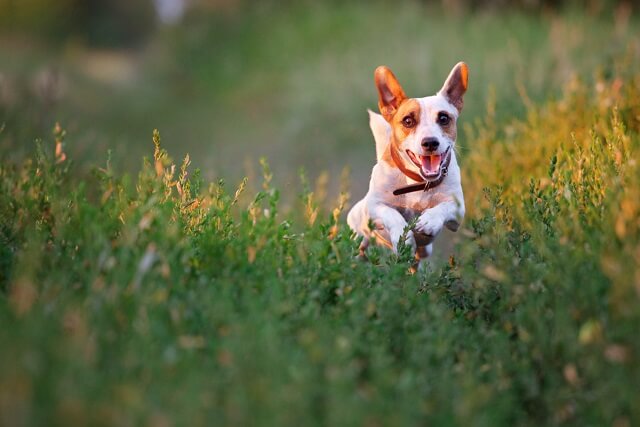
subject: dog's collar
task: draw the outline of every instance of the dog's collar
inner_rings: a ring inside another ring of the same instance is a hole
[[[425,181],[422,176],[407,168],[398,151],[393,142],[390,147],[390,152],[392,158],[401,172],[411,179],[418,182],[417,184],[413,184],[399,188],[393,191],[393,195],[400,195],[412,192],[421,191],[426,191],[436,187],[442,183],[447,174],[451,159],[451,149],[448,150],[446,157],[441,167],[441,173],[437,180],[431,181]]]

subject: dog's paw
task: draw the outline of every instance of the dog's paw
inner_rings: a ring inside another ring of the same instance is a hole
[[[440,233],[444,225],[443,219],[438,215],[434,215],[427,212],[421,215],[416,224],[416,230],[426,235],[427,237],[434,238]]]

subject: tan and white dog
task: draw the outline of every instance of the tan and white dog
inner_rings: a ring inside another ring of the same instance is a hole
[[[364,198],[355,204],[348,215],[347,221],[352,230],[364,237],[359,252],[363,257],[372,235],[376,237],[377,242],[397,251],[399,241],[408,223],[417,219],[413,230],[408,230],[405,242],[414,248],[417,260],[423,260],[432,253],[432,242],[444,227],[456,232],[464,216],[465,210],[459,167],[454,149],[457,132],[456,122],[463,106],[463,99],[468,83],[468,69],[465,63],[460,62],[453,68],[443,86],[436,95],[422,98],[408,98],[391,70],[384,66],[375,69],[375,84],[378,90],[380,115],[370,111],[370,125],[376,144],[377,163],[373,169],[368,192]]]

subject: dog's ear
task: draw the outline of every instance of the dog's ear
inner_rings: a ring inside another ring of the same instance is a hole
[[[401,86],[390,69],[385,66],[380,66],[375,70],[374,77],[379,96],[379,108],[382,115],[389,123],[400,104],[407,98]]]
[[[464,62],[460,62],[453,67],[453,68],[439,93],[443,96],[460,112],[463,106],[463,98],[468,86],[468,67]]]
[[[369,124],[375,140],[376,148],[376,157],[378,161],[380,161],[390,141],[391,129],[390,125],[383,117],[383,116],[368,109],[369,117]]]

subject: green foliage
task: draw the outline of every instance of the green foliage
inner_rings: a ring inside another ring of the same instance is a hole
[[[104,167],[96,168],[93,180],[78,182],[65,152],[64,131],[56,127],[53,146],[41,142],[35,154],[20,166],[4,161],[0,169],[0,415],[3,424],[92,425],[207,425],[212,424],[311,425],[635,425],[640,419],[638,411],[638,283],[640,259],[640,173],[637,161],[640,145],[640,75],[598,81],[594,89],[574,81],[562,99],[530,108],[527,119],[513,122],[501,138],[490,125],[478,125],[468,137],[475,149],[466,162],[492,167],[465,167],[468,205],[472,207],[457,255],[446,264],[410,275],[411,255],[404,249],[397,258],[384,249],[371,248],[370,262],[356,261],[357,243],[341,218],[345,197],[329,214],[323,214],[303,173],[303,193],[296,208],[282,213],[279,191],[272,186],[273,174],[264,160],[262,189],[249,195],[246,180],[232,190],[222,181],[206,184],[197,171],[190,176],[188,155],[178,167],[162,147],[158,131],[153,133],[154,153],[134,179],[115,173],[109,158]]]

